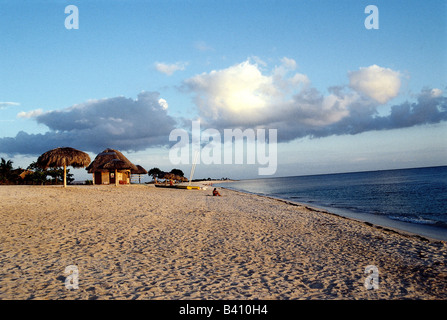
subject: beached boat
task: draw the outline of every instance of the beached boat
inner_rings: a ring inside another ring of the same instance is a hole
[[[168,184],[170,185],[164,184],[155,184],[155,187],[166,188],[174,188],[191,190],[196,189],[196,190],[200,190],[202,188],[199,186],[192,186],[191,183],[193,176],[195,168],[199,154],[200,153],[196,152],[195,157],[191,170],[189,181],[188,185],[182,185]],[[171,180],[171,177],[167,176],[168,179]]]
[[[185,185],[178,185],[175,187],[182,189],[189,189],[187,190],[195,189],[199,190],[200,188],[199,186]]]
[[[173,188],[182,189],[186,189],[190,190],[195,189],[199,190],[200,188],[199,186],[183,185],[169,185],[159,184],[155,184],[155,187],[164,188]]]

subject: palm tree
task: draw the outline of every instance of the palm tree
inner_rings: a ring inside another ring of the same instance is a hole
[[[4,181],[8,181],[11,175],[11,171],[13,170],[13,165],[12,167],[13,162],[10,160],[7,161],[3,158],[1,158],[0,167],[0,180]]]

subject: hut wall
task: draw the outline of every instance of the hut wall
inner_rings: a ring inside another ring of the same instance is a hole
[[[108,184],[110,183],[109,178],[109,173],[107,172],[101,172],[101,181],[102,179],[101,183],[104,184]]]
[[[127,171],[123,173],[123,179],[127,185],[128,184],[130,183],[130,171]]]
[[[117,174],[118,182],[122,184],[129,184],[130,182],[130,171],[128,170],[124,171],[118,171]]]
[[[115,184],[115,173],[113,172],[97,172],[93,173],[93,183],[97,185],[100,184]],[[130,184],[130,172],[131,171],[128,170],[124,171],[118,171],[117,174],[118,183]]]

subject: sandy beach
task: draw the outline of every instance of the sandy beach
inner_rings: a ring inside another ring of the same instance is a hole
[[[196,190],[162,189],[147,185],[124,186],[70,186],[65,189],[59,186],[0,186],[0,299],[241,299],[443,299],[447,299],[447,243],[400,233],[309,208],[259,196],[221,189],[222,197],[211,197],[212,189]],[[378,288],[367,290],[365,286],[365,267],[374,265],[378,271]],[[79,283],[77,289],[68,289],[65,284],[67,266],[77,266]]]

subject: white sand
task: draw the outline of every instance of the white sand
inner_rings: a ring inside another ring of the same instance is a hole
[[[202,190],[161,189],[144,185],[126,186],[71,186],[67,188],[32,186],[0,186],[0,299],[404,299],[447,299],[447,244],[440,241],[429,241],[370,226],[363,223],[266,198],[221,189],[222,197],[211,197],[212,189]],[[379,270],[379,289],[365,290],[365,268],[374,264]],[[79,288],[70,290],[65,287],[65,268],[70,265],[78,266],[79,273]]]

